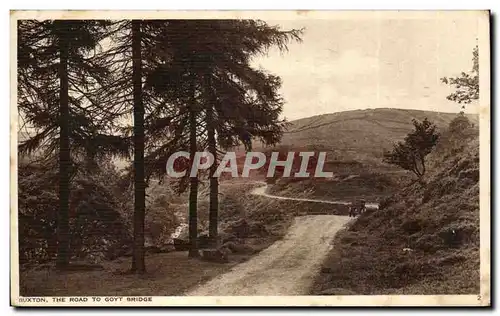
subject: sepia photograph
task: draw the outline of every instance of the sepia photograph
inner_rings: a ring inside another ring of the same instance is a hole
[[[491,306],[490,253],[490,11],[16,11],[10,13],[11,200],[10,211],[11,306],[81,306]]]

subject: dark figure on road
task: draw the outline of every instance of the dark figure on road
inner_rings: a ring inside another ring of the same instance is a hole
[[[361,200],[350,204],[349,207],[349,217],[356,217],[356,215],[359,215],[365,212],[366,208],[365,206],[366,202],[365,200]]]

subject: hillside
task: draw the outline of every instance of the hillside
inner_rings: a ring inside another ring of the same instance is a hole
[[[393,144],[403,139],[413,128],[412,119],[422,120],[426,117],[435,124],[440,132],[445,131],[451,121],[456,118],[458,114],[414,110],[392,109],[371,109],[341,112],[316,116],[293,121],[285,134],[280,146],[282,150],[310,150],[327,152],[325,170],[334,172],[334,177],[330,179],[299,179],[283,178],[278,180],[272,189],[274,193],[285,196],[296,196],[327,199],[351,199],[364,198],[374,202],[394,193],[403,185],[412,180],[412,175],[397,167],[382,162],[383,152],[392,148]],[[468,120],[477,125],[478,117],[470,115]]]
[[[427,117],[431,121],[436,124],[439,129],[445,128],[458,114],[427,111],[382,108],[374,109],[349,111],[320,115],[293,121],[284,136],[281,145],[296,148],[303,148],[314,144],[314,147],[321,148],[332,152],[339,160],[347,160],[351,159],[372,161],[376,158],[380,158],[384,149],[390,149],[393,143],[400,140],[413,128],[412,119],[422,120]],[[478,116],[467,116],[472,122],[477,124]]]
[[[345,230],[336,236],[334,249],[324,264],[322,272],[318,277],[313,294],[332,294],[348,291],[358,294],[469,294],[479,293],[479,150],[478,129],[473,129],[457,136],[447,132],[430,158],[428,173],[422,183],[417,182],[400,188],[397,193],[383,201],[379,211],[363,214]]]

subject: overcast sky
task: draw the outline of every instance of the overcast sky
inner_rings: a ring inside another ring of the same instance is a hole
[[[458,75],[462,71],[470,71],[472,67],[472,50],[476,43],[478,29],[477,18],[468,14],[460,18],[443,15],[439,18],[430,17],[426,19],[398,19],[368,18],[361,20],[344,19],[328,20],[265,20],[272,25],[278,25],[285,29],[304,27],[303,42],[290,44],[288,52],[281,54],[276,50],[270,51],[268,55],[256,58],[254,63],[280,76],[283,80],[282,94],[286,101],[283,115],[290,120],[320,114],[359,109],[387,107],[429,110],[448,112],[460,112],[460,105],[445,99],[452,90],[440,81],[441,77]],[[478,107],[472,104],[465,112],[478,113]]]

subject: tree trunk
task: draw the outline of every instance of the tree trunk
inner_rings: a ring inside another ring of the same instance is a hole
[[[144,164],[144,108],[142,100],[142,81],[141,48],[141,22],[137,20],[132,20],[132,40],[133,78],[134,120],[134,234],[134,245],[132,265],[132,272],[145,273],[144,233],[145,211],[145,179]]]
[[[424,158],[421,158],[421,162],[422,166],[421,176],[424,176],[426,171],[425,162]]]
[[[422,176],[421,175],[418,165],[417,161],[417,157],[416,156],[412,156],[412,172],[416,175],[418,179]]]
[[[197,241],[198,236],[197,225],[197,206],[198,184],[198,180],[197,176],[193,176],[195,177],[190,177],[190,183],[189,206],[189,222],[188,226],[189,234],[189,240],[190,246],[188,256],[191,257],[199,257]],[[191,169],[193,165],[194,157],[197,150],[196,129],[196,115],[195,111],[192,107],[189,112],[190,146],[190,161]]]
[[[209,205],[209,237],[211,242],[215,245],[217,241],[218,233],[218,211],[219,203],[218,198],[219,190],[218,185],[219,185],[217,177],[214,177],[217,167],[217,155],[215,134],[215,130],[213,113],[213,109],[210,104],[206,111],[207,119],[208,145],[208,149],[210,153],[214,156],[214,162],[210,168],[209,175],[210,190]]]
[[[59,68],[60,90],[60,107],[59,112],[60,138],[59,161],[59,209],[57,221],[57,258],[56,265],[58,269],[63,269],[68,266],[70,257],[69,250],[69,206],[70,184],[70,169],[71,165],[70,148],[70,116],[69,107],[68,84],[68,58],[69,44],[64,35],[59,38],[59,47],[60,61]],[[64,21],[59,22],[63,25]]]

